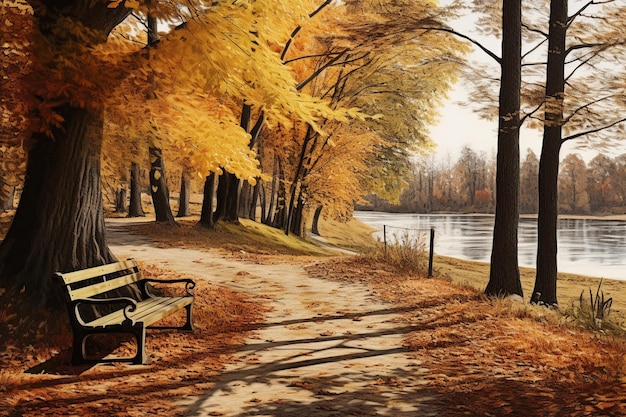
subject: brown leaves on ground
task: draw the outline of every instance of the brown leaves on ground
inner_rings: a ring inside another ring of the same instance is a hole
[[[149,414],[173,416],[181,412],[176,403],[186,397],[203,392],[212,386],[214,378],[229,359],[229,355],[243,340],[248,330],[261,320],[265,308],[250,300],[248,296],[224,288],[211,285],[197,277],[196,298],[194,302],[194,332],[166,331],[155,330],[147,333],[146,349],[151,362],[148,366],[119,364],[92,366],[69,366],[71,338],[69,331],[65,326],[44,325],[46,332],[27,331],[28,323],[19,323],[17,316],[5,309],[2,314],[0,366],[0,416],[16,416],[103,415],[103,410],[110,416],[142,416]],[[120,340],[98,340],[99,343],[118,347],[111,354],[115,356],[132,356],[135,342],[125,341],[119,346]],[[146,266],[146,275],[169,279],[176,274],[159,268]],[[1,299],[2,305],[10,305],[10,300]],[[66,322],[60,319],[51,321]]]
[[[413,329],[406,337],[407,347],[426,360],[424,365],[429,368],[428,386],[440,394],[447,416],[475,415],[532,416],[626,416],[626,389],[625,362],[626,348],[624,341],[572,327],[553,311],[509,300],[489,300],[473,289],[457,286],[440,279],[410,278],[386,270],[384,265],[366,258],[354,257],[320,263],[309,268],[309,274],[323,278],[370,283],[382,297],[405,308],[404,325]]]

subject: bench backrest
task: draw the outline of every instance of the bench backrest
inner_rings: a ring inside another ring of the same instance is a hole
[[[90,298],[134,283],[143,279],[143,276],[135,260],[129,259],[127,260],[118,262],[67,273],[55,273],[53,277],[57,281],[64,286],[66,301],[73,301],[77,299]]]

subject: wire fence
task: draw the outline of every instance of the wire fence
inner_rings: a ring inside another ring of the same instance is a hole
[[[411,228],[383,225],[383,238],[385,253],[387,252],[387,244],[398,244],[407,243],[407,241],[421,245],[425,248],[428,247],[428,277],[433,277],[433,271],[434,246],[435,236],[435,229]]]

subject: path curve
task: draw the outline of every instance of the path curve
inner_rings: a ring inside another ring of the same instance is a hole
[[[180,404],[187,416],[275,416],[322,417],[354,415],[403,416],[436,416],[440,414],[424,390],[426,370],[417,353],[405,351],[402,339],[408,330],[401,320],[399,308],[381,301],[366,286],[330,281],[309,277],[301,265],[285,264],[259,265],[229,258],[214,251],[184,248],[156,248],[147,238],[127,232],[124,221],[108,221],[107,226],[109,243],[114,254],[120,258],[129,257],[193,276],[204,277],[213,284],[223,285],[253,295],[272,307],[264,326],[251,335],[222,374],[212,389],[199,396],[190,397]]]

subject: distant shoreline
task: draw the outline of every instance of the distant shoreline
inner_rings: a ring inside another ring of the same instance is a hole
[[[375,210],[369,210],[361,208],[354,212],[370,212],[377,213],[400,214],[432,215],[455,215],[478,216],[495,216],[494,213],[464,212],[450,212],[440,211],[427,213],[407,212],[395,212]],[[559,214],[558,219],[570,219],[593,220],[624,221],[626,221],[626,214],[589,215],[569,214]],[[538,218],[538,214],[521,214],[520,218],[534,219]]]

